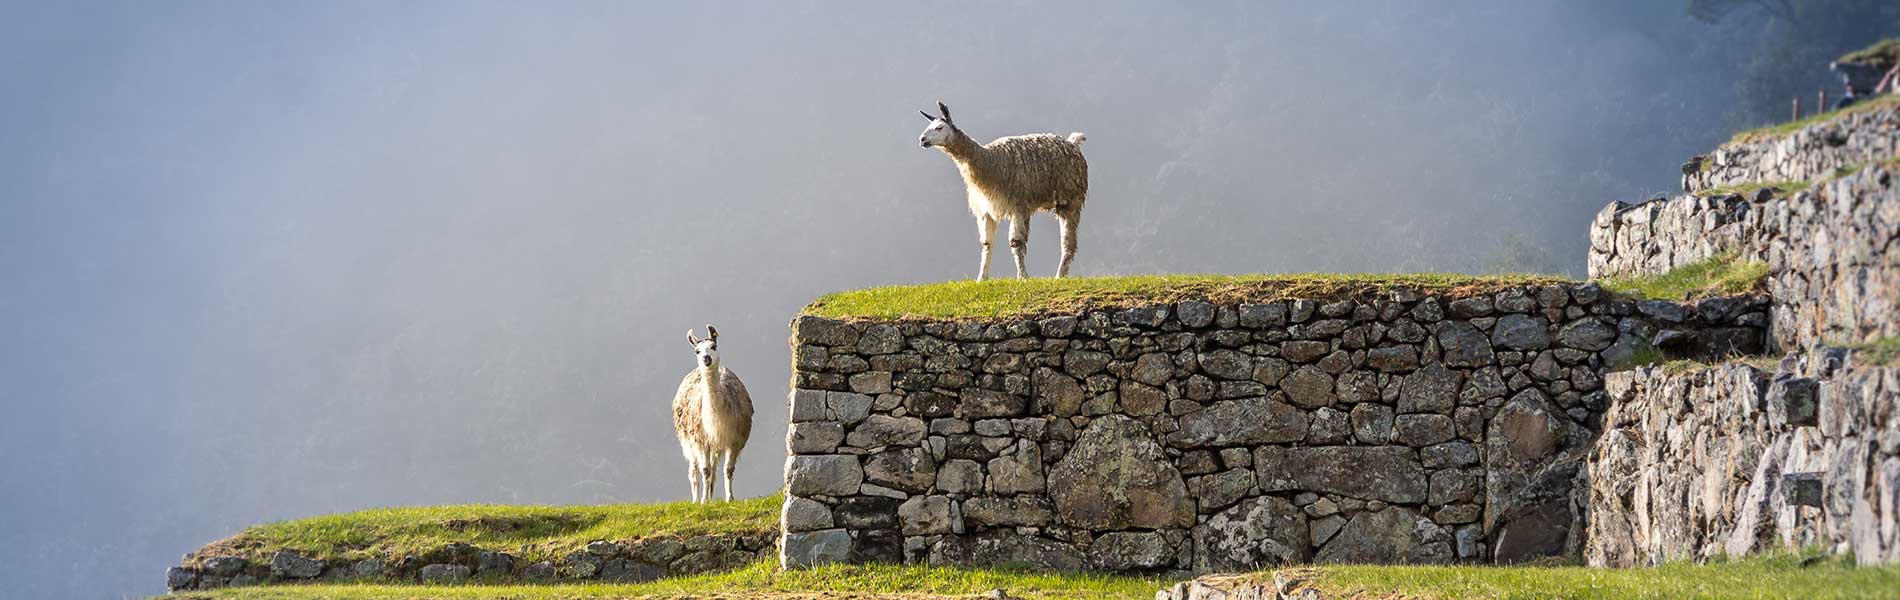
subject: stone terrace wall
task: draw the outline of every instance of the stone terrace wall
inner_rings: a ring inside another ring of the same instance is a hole
[[[1131,571],[1230,570],[1277,563],[1511,561],[1578,549],[1569,489],[1598,413],[1607,405],[1599,373],[1646,343],[1693,339],[1703,349],[1761,342],[1764,299],[1731,299],[1695,306],[1612,299],[1591,283],[1521,288],[1457,299],[1400,289],[1324,303],[1306,300],[1228,306],[1197,302],[1002,322],[843,322],[805,315],[796,320],[781,561],[787,567],[866,561]]]
[[[777,532],[760,532],[679,537],[656,537],[615,541],[597,540],[556,560],[528,563],[508,551],[455,542],[418,554],[328,561],[293,552],[278,552],[266,559],[232,555],[215,545],[186,556],[184,564],[167,571],[168,590],[201,590],[272,583],[325,582],[460,584],[465,582],[494,583],[597,582],[636,583],[665,577],[740,568],[776,553]]]
[[[1655,367],[1607,375],[1604,383],[1614,401],[1605,421],[1607,428],[1594,448],[1581,501],[1590,507],[1586,557],[1593,566],[1625,566],[1817,546],[1836,552],[1851,551],[1860,563],[1900,562],[1900,433],[1900,367],[1841,367],[1844,352],[1831,349],[1783,361],[1789,369],[1774,374],[1746,365],[1731,365],[1675,375]]]
[[[1814,124],[1785,136],[1738,144],[1725,144],[1706,156],[1694,157],[1683,166],[1682,188],[1684,192],[1696,193],[1719,187],[1756,182],[1817,181],[1833,174],[1837,168],[1884,160],[1900,154],[1900,104],[1891,104]]]
[[[1894,167],[1876,164],[1790,196],[1745,199],[1732,195],[1704,198],[1688,196],[1630,207],[1616,202],[1600,212],[1592,227],[1589,266],[1592,277],[1655,274],[1726,251],[1734,251],[1744,258],[1766,261],[1770,266],[1769,293],[1775,300],[1773,336],[1782,348],[1806,348],[1825,343],[1855,343],[1900,334],[1900,174]]]

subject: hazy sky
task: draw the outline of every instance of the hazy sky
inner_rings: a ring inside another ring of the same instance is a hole
[[[979,248],[953,164],[917,143],[922,109],[942,98],[972,136],[1087,131],[1092,180],[1074,273],[1489,270],[1535,268],[1581,274],[1586,222],[1603,204],[1672,190],[1681,160],[1727,137],[1720,120],[1738,46],[1665,2],[1077,3],[770,2],[694,7],[624,3],[230,2],[13,3],[0,19],[0,407],[0,597],[137,597],[162,591],[163,571],[185,552],[256,522],[377,506],[461,502],[584,503],[685,499],[688,491],[666,404],[693,359],[683,331],[710,322],[721,327],[723,360],[746,380],[760,409],[737,492],[752,497],[774,490],[782,467],[788,321],[803,304],[829,290],[971,277]],[[1056,263],[1054,222],[1036,219],[1029,268],[1047,276]]]

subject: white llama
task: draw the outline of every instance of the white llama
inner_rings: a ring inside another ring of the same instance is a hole
[[[688,336],[697,356],[697,367],[683,378],[672,404],[675,429],[689,467],[689,479],[693,502],[711,502],[714,486],[715,466],[723,463],[726,481],[725,501],[733,500],[732,479],[737,459],[748,440],[752,422],[753,408],[749,394],[737,375],[721,365],[717,352],[718,333],[712,325],[706,325],[710,336],[702,341],[689,329]]]
[[[988,277],[994,235],[999,219],[1008,218],[1011,222],[1009,242],[1019,278],[1026,278],[1025,257],[1031,217],[1036,211],[1051,211],[1059,221],[1062,253],[1056,277],[1066,277],[1077,246],[1076,234],[1088,187],[1087,162],[1079,147],[1087,137],[1079,131],[1064,137],[1053,134],[1037,134],[1003,137],[981,146],[957,127],[944,103],[938,102],[941,117],[923,113],[931,122],[920,136],[920,146],[938,148],[954,160],[966,185],[968,205],[978,224],[982,254],[977,281]]]

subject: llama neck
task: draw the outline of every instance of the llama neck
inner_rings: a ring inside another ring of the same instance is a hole
[[[980,160],[985,150],[981,145],[960,130],[954,130],[949,142],[942,147],[944,152],[961,164],[974,164]]]

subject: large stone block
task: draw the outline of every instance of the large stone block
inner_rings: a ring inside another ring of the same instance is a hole
[[[785,477],[788,493],[797,496],[827,495],[836,496],[857,494],[864,479],[864,472],[856,456],[842,455],[796,455],[788,458],[785,469]]]
[[[1305,438],[1310,420],[1305,412],[1291,405],[1266,398],[1257,398],[1218,401],[1207,409],[1188,414],[1180,418],[1180,430],[1171,438],[1171,444],[1178,447],[1228,446],[1294,442]]]
[[[1383,510],[1362,512],[1352,518],[1313,557],[1314,561],[1323,563],[1422,564],[1450,562],[1453,557],[1453,539],[1450,533],[1429,519],[1408,508],[1388,507]]]
[[[852,542],[850,533],[843,529],[829,529],[805,533],[787,533],[783,535],[780,555],[781,569],[802,569],[834,563],[844,562],[850,557]]]
[[[936,474],[936,464],[929,451],[922,448],[907,448],[877,453],[866,460],[863,467],[864,481],[914,494],[928,491],[935,482]]]
[[[1284,498],[1267,496],[1247,499],[1226,510],[1216,514],[1193,529],[1195,548],[1195,569],[1201,571],[1242,571],[1277,565],[1303,563],[1309,558],[1309,537],[1307,516],[1301,509]]]
[[[1264,446],[1256,450],[1253,469],[1262,492],[1292,491],[1296,490],[1338,494],[1368,500],[1378,500],[1399,504],[1417,504],[1426,501],[1428,477],[1411,449],[1394,446],[1291,447]]]
[[[1183,528],[1193,525],[1194,505],[1187,493],[1185,482],[1167,455],[1141,423],[1125,416],[1109,415],[1092,421],[1064,457],[1051,469],[1048,479],[1050,494],[1055,503],[1058,520],[1066,525],[1097,530]]]

